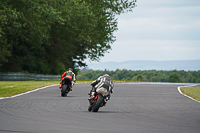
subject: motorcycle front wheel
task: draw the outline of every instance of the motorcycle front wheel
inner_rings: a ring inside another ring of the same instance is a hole
[[[98,112],[98,111],[101,106],[104,99],[103,96],[99,95],[98,95],[97,99],[92,108],[93,113],[94,112]]]

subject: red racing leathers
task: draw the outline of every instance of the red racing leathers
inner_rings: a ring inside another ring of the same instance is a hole
[[[71,89],[72,91],[72,88],[75,82],[76,82],[75,75],[71,70],[64,72],[64,74],[62,75],[59,88],[63,87],[62,86],[62,82],[64,79],[64,77],[70,79],[71,83],[70,91]]]

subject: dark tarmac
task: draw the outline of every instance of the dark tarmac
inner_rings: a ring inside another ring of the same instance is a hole
[[[58,85],[49,87],[27,94],[12,98],[2,99],[0,101],[0,133],[200,133],[200,103],[192,100],[180,94],[177,89],[178,86],[183,86],[183,84],[149,84],[147,83],[143,84],[138,83],[134,84],[115,84],[114,92],[111,96],[111,98],[107,105],[99,109],[99,112],[87,112],[88,104],[88,93],[90,89],[90,84],[75,84],[72,92],[69,93],[67,97],[61,97]]]

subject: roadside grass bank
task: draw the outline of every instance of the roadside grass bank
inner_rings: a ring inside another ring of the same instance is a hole
[[[182,93],[188,96],[193,98],[194,99],[198,101],[200,101],[200,87],[182,87],[179,89],[183,92]]]
[[[0,97],[8,97],[19,94],[29,91],[39,88],[40,88],[51,85],[58,84],[59,84],[59,81],[0,81]]]
[[[39,88],[56,84],[58,84],[61,82],[57,80],[50,81],[50,80],[46,81],[0,81],[0,97],[9,97],[19,94],[29,91]],[[77,80],[76,83],[90,83],[94,80]],[[114,82],[134,82],[132,81],[118,80],[114,80]]]

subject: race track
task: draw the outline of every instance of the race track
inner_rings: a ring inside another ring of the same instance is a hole
[[[87,112],[88,104],[88,93],[90,89],[90,84],[75,84],[73,91],[69,93],[67,97],[61,97],[58,85],[49,87],[27,94],[12,98],[2,99],[0,101],[0,133],[200,133],[200,103],[192,100],[180,94],[176,88],[182,84],[139,84],[115,84],[114,91],[110,100],[105,107],[100,108],[99,112]]]

